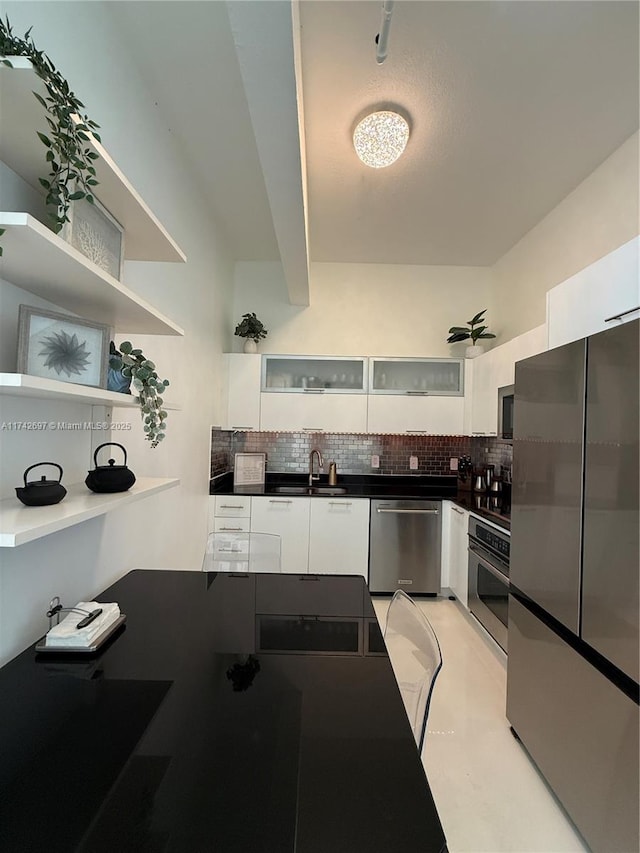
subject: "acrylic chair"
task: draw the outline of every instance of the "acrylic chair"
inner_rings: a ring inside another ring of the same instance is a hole
[[[384,634],[387,649],[419,752],[421,753],[426,733],[427,720],[434,684],[442,666],[442,656],[436,634],[424,613],[412,599],[402,590],[398,590],[394,595],[389,606]]]
[[[215,532],[208,535],[202,571],[225,572],[262,572],[273,573],[281,571],[281,539],[280,535],[261,533],[233,533]]]

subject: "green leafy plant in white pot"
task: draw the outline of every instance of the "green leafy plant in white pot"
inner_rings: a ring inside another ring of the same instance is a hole
[[[491,339],[497,337],[492,333],[487,331],[487,327],[484,323],[485,308],[471,319],[466,327],[454,326],[449,329],[449,336],[446,342],[451,344],[471,339],[472,343],[465,351],[465,358],[473,358],[483,353],[485,349],[476,342],[482,339]]]
[[[134,348],[130,341],[121,342],[118,350],[112,340],[110,345],[108,389],[128,393],[127,381],[132,385],[140,406],[146,440],[155,448],[165,437],[166,422],[168,415],[164,409],[162,395],[169,384],[168,380],[159,378],[154,363],[146,358],[140,348]]]
[[[245,341],[243,349],[245,353],[257,353],[257,345],[261,339],[266,338],[268,331],[257,317],[255,312],[244,314],[242,319],[235,329],[234,334],[244,339]]]

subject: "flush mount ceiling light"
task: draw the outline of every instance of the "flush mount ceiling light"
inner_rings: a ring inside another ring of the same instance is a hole
[[[398,113],[384,110],[372,113],[363,118],[356,126],[353,136],[353,142],[356,153],[362,162],[373,168],[383,168],[389,166],[399,158],[405,150],[409,137],[409,125],[405,118]]]

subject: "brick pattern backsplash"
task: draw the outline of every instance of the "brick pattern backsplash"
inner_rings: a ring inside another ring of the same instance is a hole
[[[311,449],[318,448],[322,451],[327,471],[329,461],[335,461],[339,472],[346,474],[420,474],[445,475],[450,473],[449,462],[451,457],[470,455],[475,467],[481,470],[488,465],[494,465],[496,475],[505,475],[512,463],[512,445],[493,437],[441,436],[414,436],[391,434],[276,433],[266,432],[237,432],[212,430],[211,449],[211,478],[233,470],[234,453],[239,452],[266,452],[268,461],[267,468],[269,472],[305,473],[308,469],[308,460]],[[418,471],[410,471],[409,458],[412,454],[418,457]],[[380,469],[371,468],[371,458],[374,454],[380,456]]]
[[[232,450],[233,436],[232,432],[216,429],[211,430],[211,444],[210,477],[212,478],[228,472],[233,469],[233,455]]]
[[[471,456],[474,467],[481,469],[489,465],[493,465],[495,476],[499,476],[506,479],[511,469],[513,454],[512,444],[503,441],[495,437],[479,437],[477,436],[472,438],[472,449]]]

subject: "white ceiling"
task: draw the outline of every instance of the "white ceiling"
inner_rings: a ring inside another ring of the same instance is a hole
[[[364,0],[302,0],[293,4],[301,23],[290,48],[291,5],[277,0],[236,0],[231,5],[232,20],[241,6],[244,29],[230,26],[226,2],[109,2],[138,58],[140,68],[175,134],[179,137],[216,216],[223,224],[236,259],[273,260],[306,247],[302,197],[307,186],[309,259],[316,261],[491,265],[638,128],[638,5],[633,2],[532,2],[528,0],[436,2],[401,0],[394,5],[387,62],[376,66],[374,37],[380,26],[381,3]],[[354,122],[365,108],[397,103],[410,117],[413,132],[404,156],[390,168],[375,171],[359,163],[350,142]],[[300,115],[304,140],[295,156],[275,158],[281,122],[287,145]],[[296,46],[300,53],[297,74],[300,103],[284,72],[293,67]],[[259,58],[278,34],[277,70]],[[252,14],[264,44],[246,35]],[[277,122],[265,122],[272,101]],[[295,232],[296,250],[285,236]],[[167,56],[174,71],[167,74]]]

